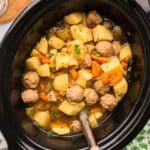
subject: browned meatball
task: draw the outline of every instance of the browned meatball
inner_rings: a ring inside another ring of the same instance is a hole
[[[88,27],[92,28],[101,23],[102,22],[102,18],[98,12],[93,10],[93,11],[88,12],[87,17],[87,23]]]
[[[76,85],[75,85],[71,87],[67,90],[66,95],[67,100],[71,102],[80,102],[83,98],[83,90],[80,86]]]
[[[87,95],[85,97],[85,101],[89,104],[94,104],[98,101],[99,97],[95,90],[93,89],[89,89]]]
[[[98,93],[102,95],[108,93],[110,91],[110,87],[109,86],[104,84],[101,80],[97,80],[94,84],[94,88]]]
[[[114,55],[119,55],[120,54],[121,46],[121,45],[119,41],[114,41],[112,44],[113,49],[114,53]]]
[[[56,102],[57,100],[57,99],[56,95],[54,91],[50,91],[47,96],[48,97],[48,101],[51,102]]]
[[[30,71],[28,72],[23,75],[23,79],[21,80],[23,80],[23,84],[25,88],[36,88],[38,85],[40,79],[37,73],[33,71]]]
[[[113,53],[113,48],[111,42],[105,41],[100,41],[102,42],[98,42],[96,45],[96,47],[95,47],[97,52],[101,54],[99,55],[106,56],[111,56]]]
[[[79,120],[73,120],[70,125],[71,130],[75,133],[78,133],[82,131],[82,126]]]
[[[39,97],[37,90],[28,89],[24,91],[23,91],[21,95],[22,98],[24,103],[30,103],[38,101]]]
[[[86,54],[84,60],[82,64],[82,66],[86,68],[86,67],[90,67],[91,66],[91,62],[92,62],[90,54]]]
[[[100,103],[103,108],[109,111],[113,110],[117,105],[118,103],[115,97],[111,94],[106,94],[102,96],[100,100]]]

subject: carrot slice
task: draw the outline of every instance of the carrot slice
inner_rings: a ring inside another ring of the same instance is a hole
[[[101,70],[100,66],[96,61],[92,61],[92,76],[95,77],[99,76],[101,72]]]
[[[110,78],[108,74],[106,73],[104,73],[100,75],[99,78],[104,84],[109,84],[110,82]]]
[[[106,63],[111,59],[107,57],[95,56],[97,55],[92,55],[92,59],[96,61],[101,64],[104,63]]]
[[[40,99],[44,101],[48,101],[48,97],[47,96],[44,92],[40,92],[39,95]]]
[[[127,63],[123,61],[121,61],[122,68],[126,70],[128,67],[128,63]]]
[[[90,112],[93,113],[101,112],[102,111],[100,107],[94,107],[92,108],[91,108]]]
[[[37,53],[37,57],[40,59],[41,63],[45,64],[46,63],[50,63],[50,58],[46,57],[46,56],[39,53],[38,55]]]
[[[71,75],[73,80],[76,80],[79,76],[77,71],[73,68],[72,68],[70,69],[69,70],[69,71]]]
[[[116,73],[111,80],[111,85],[114,85],[121,81],[123,77],[123,75],[122,71],[120,71]]]

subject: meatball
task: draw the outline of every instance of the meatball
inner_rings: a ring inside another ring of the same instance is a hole
[[[102,22],[102,18],[99,14],[99,13],[93,10],[93,11],[88,12],[87,17],[87,23],[88,27],[92,28],[101,23]]]
[[[110,91],[110,86],[104,84],[101,80],[97,80],[94,84],[94,88],[98,93],[102,95],[105,94]]]
[[[117,105],[118,103],[115,97],[111,94],[106,94],[102,96],[100,100],[100,103],[103,108],[109,111],[113,110]]]
[[[89,104],[94,104],[98,101],[99,97],[95,90],[93,89],[89,89],[88,92],[85,97],[85,101]]]
[[[91,62],[92,62],[90,54],[86,54],[84,60],[82,64],[82,66],[86,68],[86,67],[90,67],[91,66]]]
[[[120,54],[121,46],[121,45],[119,41],[114,41],[112,44],[113,49],[114,53],[114,55],[119,55]]]
[[[103,56],[111,56],[113,53],[113,48],[111,42],[106,41],[102,41],[97,43],[95,48],[97,49],[95,50]]]
[[[28,72],[23,75],[23,79],[21,80],[23,80],[23,84],[25,88],[36,88],[38,85],[40,79],[37,73],[33,71],[30,71]]]
[[[82,126],[79,120],[73,120],[70,125],[71,130],[75,133],[78,133],[82,131]]]
[[[80,102],[83,98],[83,90],[80,86],[76,85],[75,85],[71,87],[67,90],[66,95],[67,100],[71,102]]]
[[[23,91],[21,95],[22,98],[24,103],[30,103],[38,101],[39,97],[37,90],[28,89],[24,91]]]
[[[48,101],[51,102],[56,102],[57,100],[57,99],[56,95],[54,91],[50,91],[47,96],[48,97]]]

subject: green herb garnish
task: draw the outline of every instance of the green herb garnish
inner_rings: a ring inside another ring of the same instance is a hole
[[[46,35],[46,39],[49,41],[51,37],[50,33],[47,33]]]
[[[99,53],[95,53],[95,55],[99,57],[100,56],[102,55]]]
[[[52,53],[49,54],[50,58],[51,57],[55,55]]]
[[[133,64],[133,60],[131,58],[128,62],[129,66],[132,66]]]
[[[79,45],[76,44],[74,50],[76,53],[76,54],[80,54],[81,52],[80,53],[80,49]]]
[[[58,114],[56,112],[52,112],[51,115],[51,119],[54,120],[58,119]]]

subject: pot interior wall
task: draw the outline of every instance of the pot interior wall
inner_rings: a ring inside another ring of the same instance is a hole
[[[124,8],[117,1],[101,0],[94,0],[90,1],[84,0],[72,0],[68,1],[59,1],[51,2],[44,7],[40,6],[43,10],[33,10],[41,17],[31,16],[36,18],[30,28],[25,27],[30,20],[30,18],[24,22],[24,28],[22,32],[27,31],[22,41],[18,41],[20,46],[16,48],[15,52],[12,52],[12,57],[15,54],[11,67],[12,75],[10,80],[10,84],[12,85],[10,96],[8,93],[8,98],[10,103],[13,107],[14,114],[17,122],[19,122],[19,133],[23,133],[36,143],[45,147],[59,150],[59,149],[63,150],[76,149],[82,148],[88,146],[82,134],[70,137],[69,136],[59,138],[55,136],[48,135],[34,125],[32,123],[28,118],[25,113],[24,106],[20,98],[21,80],[21,74],[23,71],[25,60],[27,58],[33,47],[36,43],[40,36],[44,34],[46,30],[53,26],[58,21],[66,14],[73,11],[86,11],[94,9],[99,11],[102,15],[112,20],[117,24],[121,26],[125,32],[130,34],[128,34],[128,40],[131,44],[133,52],[134,64],[129,83],[129,89],[127,94],[114,111],[98,128],[94,129],[94,134],[97,142],[101,140],[111,133],[117,129],[129,114],[134,106],[137,97],[142,84],[143,76],[144,58],[137,25],[134,23],[133,18],[129,17],[131,11]]]

